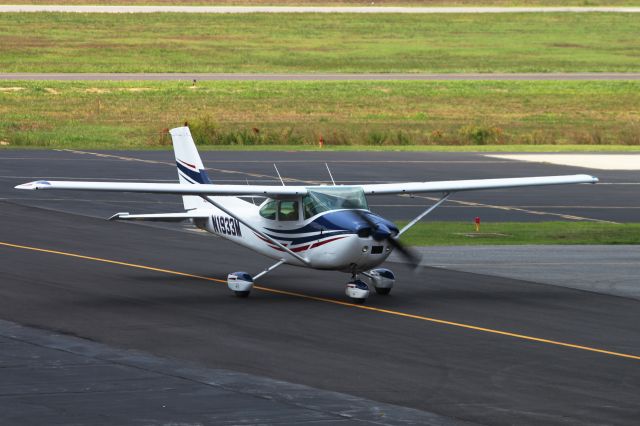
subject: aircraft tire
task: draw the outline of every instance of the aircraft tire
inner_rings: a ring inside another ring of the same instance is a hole
[[[392,288],[382,288],[374,287],[377,294],[380,295],[387,295],[390,293],[391,289]]]
[[[235,295],[238,297],[243,298],[247,298],[249,296],[250,292],[251,291],[235,291]]]

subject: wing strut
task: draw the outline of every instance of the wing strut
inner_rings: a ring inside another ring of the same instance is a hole
[[[433,205],[428,208],[420,214],[399,231],[396,237],[397,238],[414,225],[420,220],[438,207],[450,197],[454,193],[446,192],[440,200],[439,200]]]
[[[272,265],[253,277],[253,279],[254,281],[259,278],[270,272],[276,268],[282,265],[286,261],[283,259],[282,259],[276,263],[277,264]]]
[[[201,195],[203,199],[216,207],[225,213],[234,218],[259,235],[291,255],[292,256],[306,265],[310,265],[310,261],[294,252],[271,237],[265,234],[249,223],[241,218],[235,215],[219,203],[214,200],[213,197]]]

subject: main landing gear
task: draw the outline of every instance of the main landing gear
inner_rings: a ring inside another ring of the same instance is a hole
[[[234,272],[228,275],[227,280],[228,288],[235,292],[236,296],[243,298],[248,297],[253,287],[254,282],[252,277],[249,273],[245,272]]]
[[[382,295],[388,295],[390,292],[395,282],[395,276],[391,270],[383,268],[379,268],[366,272],[361,272],[361,274],[368,278],[373,286],[377,294]],[[352,276],[352,280],[348,282],[345,291],[345,293],[353,303],[361,304],[365,302],[370,293],[368,284],[358,278],[358,274],[354,273]]]
[[[238,297],[245,298],[249,296],[254,284],[254,280],[266,274],[284,263],[283,259],[253,277],[247,272],[234,272],[228,275],[227,280],[228,288],[233,291]]]
[[[377,294],[382,295],[388,295],[393,287],[395,282],[395,276],[391,270],[383,268],[378,268],[367,272],[353,273],[352,278],[346,285],[345,293],[353,303],[361,304],[365,302],[370,293],[369,284],[374,287]],[[228,288],[234,292],[236,296],[243,298],[248,297],[254,285],[254,280],[266,274],[284,263],[283,259],[253,277],[248,272],[234,272],[228,275],[227,280]],[[367,278],[370,284],[366,283],[357,277],[360,274]]]

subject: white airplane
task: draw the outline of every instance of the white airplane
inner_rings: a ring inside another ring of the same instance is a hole
[[[597,178],[589,175],[574,175],[494,179],[395,183],[390,184],[286,186],[243,185],[220,185],[211,183],[192,138],[189,128],[185,126],[170,130],[178,171],[179,183],[139,183],[41,180],[18,185],[16,189],[105,191],[174,194],[182,195],[185,211],[174,213],[142,214],[118,213],[109,219],[177,222],[190,220],[195,226],[277,260],[278,261],[253,277],[248,272],[234,272],[227,276],[228,287],[240,297],[248,297],[255,280],[284,264],[323,270],[334,270],[350,273],[352,278],[347,284],[345,293],[355,303],[363,303],[369,295],[369,286],[358,277],[365,276],[378,294],[388,295],[396,280],[393,272],[388,269],[376,267],[383,263],[395,248],[415,266],[420,262],[416,256],[399,242],[399,237],[456,192],[488,189],[599,182]],[[370,211],[367,204],[366,195],[439,193],[443,196],[401,229],[388,220]],[[267,197],[258,207],[242,197]]]

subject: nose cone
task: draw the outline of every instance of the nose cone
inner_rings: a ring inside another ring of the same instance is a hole
[[[388,232],[387,236],[394,236],[398,234],[399,230],[396,225],[392,222],[382,217],[372,213],[368,213],[369,216],[376,225],[377,228],[382,230],[382,232]]]
[[[391,222],[377,215],[370,212],[361,212],[366,215],[366,219],[355,212],[350,210],[344,211],[330,212],[314,221],[313,226],[319,229],[330,230],[348,230],[356,234],[362,238],[373,236],[376,240],[383,240],[390,236],[396,235],[399,232],[397,227]]]
[[[368,220],[362,220],[360,226],[367,230],[366,235],[363,234],[362,230],[358,231],[358,235],[366,237],[371,236],[376,241],[382,241],[388,239],[389,237],[397,235],[399,231],[395,224],[384,218],[370,212],[366,212],[365,215]]]
[[[392,232],[389,228],[385,223],[376,223],[376,226],[372,234],[373,239],[377,241],[382,241],[388,238],[392,233]]]

